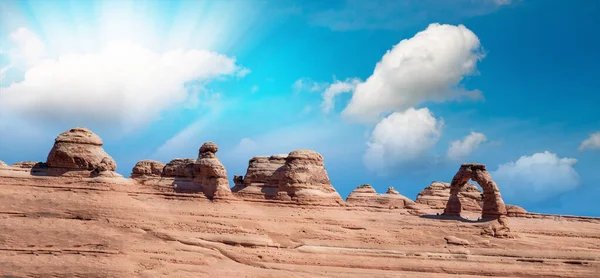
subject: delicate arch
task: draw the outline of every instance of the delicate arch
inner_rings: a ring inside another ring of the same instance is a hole
[[[490,174],[486,171],[486,166],[482,164],[463,164],[458,171],[452,180],[450,191],[450,196],[443,214],[445,215],[460,216],[462,205],[458,196],[458,194],[464,185],[471,179],[478,183],[483,190],[483,196],[482,218],[498,218],[507,214],[505,205],[503,201],[497,185],[492,179]]]

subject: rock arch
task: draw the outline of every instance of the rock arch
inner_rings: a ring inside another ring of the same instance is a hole
[[[485,164],[475,164],[471,163],[462,165],[452,180],[450,191],[450,196],[443,214],[453,216],[460,216],[462,206],[458,194],[463,186],[471,179],[478,183],[483,190],[483,194],[482,219],[491,218],[496,219],[506,215],[507,211],[499,190],[497,184],[492,180],[491,175],[487,172]]]

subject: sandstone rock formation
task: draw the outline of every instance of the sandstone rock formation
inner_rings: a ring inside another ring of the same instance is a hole
[[[385,194],[401,195],[400,194],[400,193],[391,186],[389,186]]]
[[[472,179],[478,183],[482,187],[484,192],[482,214],[482,218],[498,218],[501,216],[506,216],[507,212],[497,185],[491,178],[491,176],[487,171],[485,165],[481,164],[463,164],[452,180],[450,191],[450,196],[446,207],[444,211],[444,215],[455,215],[459,216],[462,209],[462,204],[458,196],[463,186],[466,186],[468,180]]]
[[[189,178],[193,178],[193,165],[196,161],[195,159],[187,158],[176,158],[167,163],[163,168],[162,173],[162,177],[176,177]]]
[[[48,167],[68,170],[81,171],[95,171],[96,173],[108,171],[115,171],[117,166],[112,157],[105,152],[102,147],[103,143],[100,137],[89,130],[85,128],[74,128],[62,133],[56,137],[54,146],[48,155],[47,162]]]
[[[414,208],[415,204],[413,201],[406,197],[399,194],[400,193],[390,186],[385,194],[377,194],[374,188],[370,184],[365,184],[358,187],[350,193],[346,200],[347,205],[381,208]]]
[[[567,218],[556,220],[551,217],[540,219],[517,218],[510,222],[515,230],[527,232],[522,237],[506,240],[488,237],[502,234],[502,227],[499,222],[484,228],[487,223],[420,217],[416,215],[367,209],[350,209],[346,207],[295,206],[268,202],[211,202],[205,199],[163,191],[162,187],[150,186],[129,178],[130,183],[121,183],[116,179],[97,180],[66,177],[27,176],[21,171],[2,168],[0,172],[0,277],[294,277],[401,277],[424,278],[461,277],[519,277],[598,278],[600,253],[599,244],[600,218]],[[477,213],[465,212],[469,216],[477,217]],[[482,227],[490,232],[482,235]]]
[[[448,244],[457,245],[470,245],[470,242],[467,240],[459,238],[455,236],[447,236],[444,238]]]
[[[37,165],[38,165],[39,162],[27,161],[20,161],[22,162],[17,162],[12,165],[11,167],[21,168],[28,169],[32,168]]]
[[[159,177],[162,175],[163,169],[166,165],[161,162],[153,160],[144,160],[137,162],[132,171],[131,178],[149,177]]]
[[[204,194],[210,199],[217,198],[227,198],[232,196],[226,170],[225,168],[216,155],[219,146],[212,142],[207,142],[202,145],[199,151],[198,160],[193,164],[193,176],[194,182],[200,185],[203,189]]]
[[[0,160],[0,167],[5,167],[9,165],[4,162]]]
[[[343,205],[344,203],[342,199],[331,184],[324,166],[324,159],[319,153],[309,150],[298,150],[288,153],[285,164],[274,173],[273,178],[279,181],[277,200],[292,201],[302,204],[337,205]]]
[[[496,237],[501,238],[510,238],[514,237],[509,226],[508,221],[508,217],[505,215],[498,215],[497,218],[487,224],[487,226],[482,229],[481,234],[484,235]]]
[[[273,155],[271,156],[256,156],[249,160],[249,164],[245,176],[237,179],[238,182],[232,191],[241,196],[250,198],[265,199],[274,199],[277,195],[279,184],[278,177],[274,174],[277,170],[285,165],[287,155]]]
[[[416,203],[425,204],[434,209],[444,209],[450,196],[450,183],[435,181],[417,194]],[[468,183],[463,186],[458,194],[458,197],[461,202],[462,208],[463,210],[474,211],[481,211],[482,193],[475,184]]]
[[[197,159],[187,158],[177,158],[172,160],[161,168],[162,163],[155,161],[142,161],[137,164],[133,171],[132,177],[136,178],[143,177],[143,184],[161,187],[165,190],[173,189],[177,192],[186,193],[203,193],[208,199],[222,199],[232,197],[226,170],[216,155],[219,146],[212,142],[207,142],[200,147]]]
[[[526,217],[528,214],[528,212],[524,209],[522,207],[513,205],[506,205],[507,215],[507,216],[514,217]]]
[[[243,185],[244,179],[244,177],[239,175],[234,175],[233,179],[234,185],[235,186],[231,188],[232,192],[236,192],[243,189],[244,187],[244,183]]]

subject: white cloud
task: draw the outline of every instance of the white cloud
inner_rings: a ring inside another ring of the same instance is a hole
[[[334,107],[334,98],[339,94],[352,92],[355,88],[358,83],[362,82],[356,78],[352,78],[350,79],[346,79],[345,81],[335,80],[334,83],[330,84],[324,92],[323,95],[323,101],[321,105],[323,112],[327,113],[331,111]]]
[[[410,108],[404,112],[396,112],[385,118],[378,123],[372,133],[370,140],[367,144],[367,149],[364,155],[363,160],[367,168],[372,171],[384,174],[392,168],[407,162],[414,162],[425,158],[429,150],[436,145],[440,137],[443,121],[437,120],[431,112],[426,108],[418,109]]]
[[[582,151],[586,149],[595,150],[596,150],[600,149],[600,131],[597,132],[592,134],[587,139],[583,141],[579,147],[579,150]]]
[[[251,71],[251,70],[246,68],[242,68],[240,69],[236,72],[236,76],[240,78],[244,77],[252,72]]]
[[[112,42],[108,44],[101,52],[92,54],[66,54],[54,59],[47,59],[36,62],[26,71],[23,80],[2,89],[0,96],[0,114],[4,113],[30,120],[34,124],[42,124],[50,122],[77,123],[78,125],[101,124],[129,129],[138,127],[157,119],[162,111],[180,104],[194,103],[207,82],[220,77],[246,74],[250,72],[236,64],[235,58],[204,50],[175,50],[162,53],[156,53],[136,44]],[[28,56],[37,57],[37,47],[28,47],[35,50],[27,50]]]
[[[257,85],[253,85],[251,88],[251,93],[255,93],[259,91],[259,86]]]
[[[21,64],[24,66],[30,66],[34,64],[38,61],[44,56],[46,51],[44,43],[41,40],[37,35],[25,28],[20,28],[9,35],[9,40],[15,47],[9,51],[9,55],[12,63],[17,64]]]
[[[502,194],[506,196],[509,201],[512,200],[526,202],[538,202],[571,190],[575,188],[579,185],[579,176],[577,172],[573,167],[578,161],[573,158],[560,158],[555,154],[548,151],[541,153],[536,153],[530,156],[522,156],[515,162],[511,162],[500,165],[497,170],[491,173],[493,178],[497,183],[501,190]]]
[[[457,87],[464,77],[475,72],[477,62],[483,58],[478,37],[471,31],[464,26],[443,25],[437,24],[429,24],[427,29],[418,33],[412,38],[403,40],[386,53],[377,64],[371,76],[364,82],[357,85],[350,103],[342,113],[346,117],[357,121],[370,122],[378,119],[381,115],[394,111],[403,111],[429,100],[434,101],[441,101],[455,98],[459,95],[472,95],[476,96],[480,94],[467,92],[463,89]]]
[[[487,140],[484,134],[480,133],[472,132],[462,140],[458,140],[451,142],[447,154],[448,158],[454,160],[459,160],[464,159],[470,155],[474,151],[478,148],[480,144]]]
[[[325,82],[317,82],[309,78],[301,78],[297,80],[296,80],[292,86],[293,90],[296,92],[308,91],[309,92],[318,92],[322,91],[329,86],[329,83]]]

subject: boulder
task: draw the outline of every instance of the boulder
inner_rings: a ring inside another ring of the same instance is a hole
[[[132,170],[131,178],[150,177],[161,177],[165,164],[161,162],[153,160],[143,160],[136,163]]]
[[[317,152],[309,150],[297,150],[289,153],[286,159],[285,164],[276,171],[272,178],[279,181],[277,199],[285,201],[292,201],[301,204],[330,205],[343,205],[344,203],[340,196],[332,186],[325,169],[323,157]]]
[[[484,225],[481,231],[481,235],[485,235],[500,238],[514,238],[515,236],[511,231],[509,226],[508,217],[505,215],[499,215],[497,218],[491,221],[487,222]]]
[[[427,205],[433,209],[444,209],[450,196],[450,183],[435,181],[417,194],[416,203],[424,204]],[[458,198],[460,199],[463,209],[469,211],[481,211],[482,195],[482,191],[478,189],[476,185],[468,183],[464,186],[463,186],[458,194]]]
[[[249,164],[245,176],[241,179],[241,183],[236,183],[236,186],[231,190],[238,195],[249,198],[266,199],[272,199],[276,197],[279,185],[279,179],[274,173],[285,164],[286,155],[273,155],[271,156],[256,156],[249,160]]]
[[[176,178],[174,177],[185,178],[193,178],[193,165],[196,161],[195,159],[187,158],[177,158],[172,160],[163,167],[162,174],[163,177],[171,177]]]
[[[459,238],[454,236],[446,236],[444,239],[446,240],[447,244],[456,245],[470,245],[470,243],[468,240]]]
[[[239,175],[234,175],[233,179],[234,185],[231,189],[232,192],[236,192],[240,190],[244,189],[244,183],[243,185],[244,179],[244,177]]]
[[[194,183],[199,185],[202,189],[204,193],[209,199],[222,198],[228,198],[232,196],[226,170],[225,168],[216,155],[219,146],[212,142],[207,142],[202,145],[199,151],[198,160],[193,164],[193,175]]]
[[[115,171],[117,166],[112,157],[105,152],[102,147],[103,143],[100,137],[89,130],[85,128],[74,128],[62,133],[56,137],[54,145],[49,154],[47,160],[47,164],[49,168],[59,168],[73,170],[83,170],[100,172],[105,171]]]
[[[403,196],[392,187],[388,187],[386,194],[377,194],[374,188],[368,184],[365,184],[358,187],[350,193],[346,200],[347,204],[355,206],[382,208],[407,208],[414,207],[415,203],[407,197]]]

